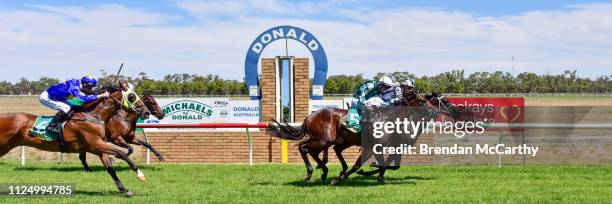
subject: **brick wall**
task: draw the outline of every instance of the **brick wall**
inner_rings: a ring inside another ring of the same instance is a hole
[[[168,162],[200,162],[233,163],[248,162],[248,144],[245,132],[186,132],[182,133],[149,133],[150,142],[164,155]],[[294,58],[294,97],[295,105],[294,110],[296,122],[302,122],[304,118],[308,116],[309,112],[310,89],[309,78],[309,58]],[[261,58],[261,75],[260,79],[262,96],[261,103],[261,111],[262,121],[266,121],[270,118],[276,118],[276,103],[276,58]],[[281,139],[268,136],[262,131],[252,132],[254,154],[253,158],[255,162],[281,162]],[[288,153],[289,161],[299,163],[303,161],[295,145],[297,141],[289,141]],[[343,154],[348,163],[353,163],[359,155],[359,147],[352,147],[345,150]],[[404,159],[410,163],[420,163],[424,164],[433,161],[433,156],[417,156]],[[425,135],[418,141],[433,144],[433,136]],[[329,156],[330,162],[338,162],[334,151],[330,148]],[[146,150],[141,150],[141,156],[145,154]],[[154,156],[153,161],[158,160]]]
[[[178,132],[174,133],[149,133],[148,136],[152,145],[162,153],[168,162],[200,162],[233,163],[248,162],[248,144],[246,133],[242,132]],[[261,58],[261,65],[261,113],[262,121],[269,121],[269,118],[276,118],[276,69],[276,58]],[[301,122],[308,115],[310,90],[309,83],[309,58],[294,58],[294,100],[296,104],[294,108],[296,122]],[[252,133],[254,153],[253,158],[255,162],[281,162],[281,139],[268,136],[261,130]],[[290,162],[303,162],[294,141],[289,141],[288,154]],[[353,162],[359,154],[359,147],[352,147],[344,151],[347,162]],[[331,162],[337,162],[335,154],[330,148],[329,157]],[[147,150],[142,150],[140,154],[143,158]],[[157,161],[157,157],[152,156],[152,161]]]
[[[294,78],[294,85],[293,83],[294,91],[294,103],[295,101],[294,113],[296,122],[302,122],[304,118],[308,117],[309,111],[310,88],[309,83],[309,58],[294,58],[294,73],[293,71]]]
[[[275,58],[261,58],[261,75],[260,79],[261,87],[261,95],[262,93],[261,102],[261,117],[262,121],[269,121],[270,118],[276,118],[276,94],[275,96],[276,90],[276,81],[275,77],[276,73],[275,66]]]

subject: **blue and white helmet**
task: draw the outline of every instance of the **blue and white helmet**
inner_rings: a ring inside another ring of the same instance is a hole
[[[81,84],[89,84],[93,86],[93,87],[97,87],[97,81],[94,77],[87,75],[89,76],[86,76],[82,77],[81,82]]]

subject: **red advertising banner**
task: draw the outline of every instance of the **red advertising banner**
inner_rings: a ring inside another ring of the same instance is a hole
[[[474,120],[479,121],[483,121],[489,123],[524,123],[524,98],[513,97],[511,98],[493,98],[475,97],[473,98],[449,98],[449,101],[456,106],[460,110],[464,110],[465,114],[464,115],[470,117]]]

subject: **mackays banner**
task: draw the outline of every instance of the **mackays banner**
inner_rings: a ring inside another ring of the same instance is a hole
[[[149,119],[142,122],[149,123],[181,124],[198,123],[229,122],[238,122],[243,123],[254,122],[259,122],[259,102],[255,100],[230,100],[227,98],[157,98],[157,102],[166,116],[161,121],[153,116]],[[213,130],[234,131],[245,131],[242,129],[196,128],[191,129],[165,128],[149,129],[146,131],[209,131]]]
[[[525,104],[524,98],[514,97],[469,97],[463,98],[457,97],[455,98],[449,98],[449,101],[460,109],[469,113],[470,114],[462,114],[463,116],[467,116],[471,118],[463,118],[464,120],[481,121],[492,123],[525,123],[524,103]],[[521,131],[521,128],[511,129],[512,131]]]

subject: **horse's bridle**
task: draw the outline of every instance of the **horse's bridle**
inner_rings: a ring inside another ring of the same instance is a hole
[[[126,105],[124,103],[124,98],[123,94],[124,94],[122,91],[122,96],[120,100],[115,98],[111,95],[108,96],[108,99],[109,98],[116,103],[119,104],[119,110],[123,110],[136,112],[139,116],[140,117],[144,114],[137,110],[146,105],[134,106],[129,106],[128,104],[126,108]],[[139,101],[141,100],[139,99],[134,102],[131,103],[134,104]],[[99,119],[98,117],[95,118]]]
[[[445,96],[433,96],[436,97],[436,98],[438,102],[438,108],[442,111],[446,113],[450,114],[452,110],[450,110],[448,106],[442,102],[445,97]]]
[[[136,113],[140,118],[144,118],[145,114],[138,109],[143,110],[142,106],[146,108],[146,105],[143,101],[142,104],[143,105],[135,105],[140,101],[142,101],[133,91],[131,92],[123,92],[122,90],[122,101],[120,102],[122,110],[123,109],[125,108],[126,111],[131,111]],[[128,98],[130,94],[134,94],[136,98],[137,99],[133,102],[131,102],[130,103],[129,98],[127,99],[128,103],[125,103],[126,98],[127,96]]]

